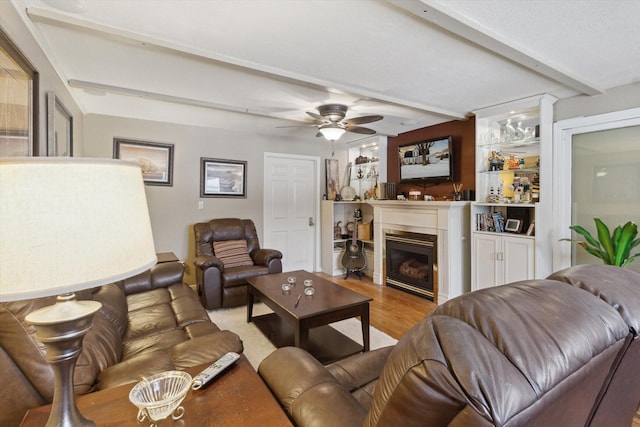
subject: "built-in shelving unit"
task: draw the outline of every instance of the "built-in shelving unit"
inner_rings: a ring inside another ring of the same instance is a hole
[[[551,133],[554,97],[543,95],[476,111],[476,199],[471,209],[472,243],[472,290],[494,286],[518,280],[546,277],[551,271],[551,250],[549,233],[551,217],[551,184],[545,181],[551,174]]]
[[[360,201],[333,201],[323,200],[321,206],[321,268],[323,273],[333,276],[341,275],[346,273],[341,263],[345,248],[351,239],[353,232],[357,226],[354,217],[354,211],[359,208],[362,214],[362,219],[358,224],[368,224],[368,226],[360,227],[360,231],[369,227],[369,235],[357,235],[358,240],[363,241],[366,264],[364,271],[366,275],[373,276],[374,254],[374,247],[372,236],[373,208],[369,205]]]

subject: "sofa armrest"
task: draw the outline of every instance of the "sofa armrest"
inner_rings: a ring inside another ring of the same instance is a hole
[[[283,407],[299,427],[318,425],[318,420],[322,420],[322,425],[345,426],[362,425],[366,416],[366,411],[350,393],[345,387],[338,383],[328,370],[307,352],[296,347],[284,347],[273,352],[263,360],[258,368],[258,372]]]
[[[282,259],[283,254],[279,251],[274,249],[258,249],[251,252],[251,257],[255,265],[263,265],[267,266],[271,261],[275,259],[279,260]]]
[[[214,256],[199,256],[195,258],[194,263],[197,268],[203,271],[211,267],[217,267],[221,272],[224,271],[224,265],[222,261],[218,258]]]
[[[157,264],[146,271],[123,281],[123,287],[125,295],[129,295],[148,291],[159,288],[166,288],[172,285],[183,283],[184,267],[182,263],[176,262],[170,262]]]

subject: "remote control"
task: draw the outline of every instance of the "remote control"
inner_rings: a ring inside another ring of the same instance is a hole
[[[239,354],[230,351],[193,378],[191,389],[196,390],[205,387],[211,383],[216,378],[235,363],[240,358]]]

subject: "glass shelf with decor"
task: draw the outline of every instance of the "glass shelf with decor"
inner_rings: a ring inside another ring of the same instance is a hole
[[[549,233],[552,218],[551,203],[551,184],[544,179],[551,176],[552,166],[551,132],[553,120],[553,104],[557,99],[549,95],[541,95],[476,111],[476,201],[471,206],[472,242],[472,290],[502,284],[500,280],[487,278],[488,272],[504,269],[523,273],[521,279],[543,278],[550,274],[552,250]],[[518,246],[523,250],[518,259],[526,268],[506,264],[503,259],[491,259],[487,253],[499,253],[499,245]]]

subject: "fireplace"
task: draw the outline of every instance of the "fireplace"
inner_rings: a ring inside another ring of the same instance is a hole
[[[386,270],[385,285],[408,291],[437,302],[437,236],[433,235],[393,230],[385,230],[385,264]]]

